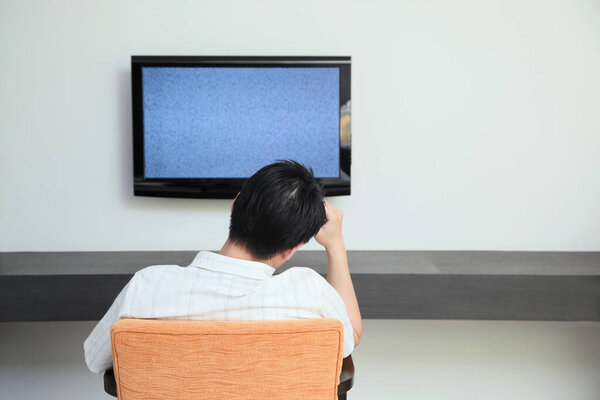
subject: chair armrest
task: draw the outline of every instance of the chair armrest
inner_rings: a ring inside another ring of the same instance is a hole
[[[117,391],[116,382],[114,374],[114,370],[112,368],[105,371],[104,376],[104,389],[106,393],[112,396],[117,397]]]
[[[340,377],[340,382],[338,386],[338,396],[340,397],[350,390],[353,386],[354,370],[354,366],[351,354],[349,356],[343,359],[343,362]]]
[[[343,396],[353,387],[354,367],[352,357],[351,355],[343,359],[343,362],[340,377],[340,383],[338,387],[338,396]],[[106,393],[114,397],[117,397],[117,391],[116,382],[113,369],[111,368],[104,373],[104,389]]]

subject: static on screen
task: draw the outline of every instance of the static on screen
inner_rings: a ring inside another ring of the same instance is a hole
[[[339,68],[275,68],[233,67],[222,68],[208,67],[143,67],[144,146],[145,174],[146,178],[247,178],[263,166],[280,159],[292,159],[313,168],[316,177],[339,177]]]

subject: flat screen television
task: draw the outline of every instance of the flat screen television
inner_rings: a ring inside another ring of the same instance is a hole
[[[282,159],[293,159],[312,169],[326,196],[349,195],[351,155],[350,117],[351,57],[340,57],[154,56],[132,56],[133,150],[134,172],[134,195],[141,196],[203,198],[234,198],[247,178],[263,166]]]

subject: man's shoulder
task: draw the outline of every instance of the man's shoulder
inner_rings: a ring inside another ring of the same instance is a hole
[[[300,286],[309,287],[312,294],[322,301],[324,306],[334,305],[339,309],[345,309],[343,301],[340,295],[334,287],[320,274],[312,268],[304,267],[292,267],[278,275],[289,274],[289,282]],[[332,314],[329,316],[336,315],[338,314]]]
[[[299,266],[295,266],[288,269],[280,274],[278,275],[286,275],[291,277],[292,281],[296,281],[301,280],[313,282],[318,285],[328,284],[324,277],[319,274],[318,272],[311,268]]]
[[[135,278],[153,278],[162,275],[166,273],[175,273],[180,272],[185,269],[178,265],[154,265],[145,267],[137,271],[134,275]]]
[[[294,266],[289,268],[280,274],[288,274],[314,276],[316,275],[321,276],[313,269],[308,267],[298,266]]]

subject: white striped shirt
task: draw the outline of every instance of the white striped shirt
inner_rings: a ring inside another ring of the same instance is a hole
[[[110,328],[114,322],[124,317],[139,318],[187,319],[201,320],[274,320],[316,318],[337,318],[344,324],[344,357],[348,356],[354,348],[353,330],[342,299],[335,289],[320,275],[312,269],[303,267],[293,267],[278,275],[273,275],[275,269],[267,264],[233,258],[202,250],[195,258],[190,266],[162,265],[147,267],[137,272],[119,294],[107,312],[84,343],[85,357],[89,369],[96,374],[112,367],[112,354],[110,338]]]

